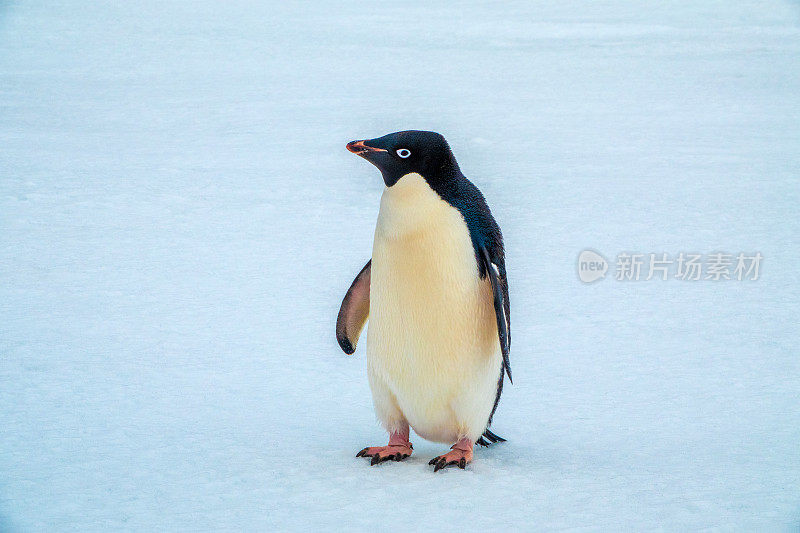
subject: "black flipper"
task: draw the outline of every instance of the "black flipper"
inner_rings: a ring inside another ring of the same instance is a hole
[[[361,332],[369,316],[370,298],[371,259],[361,270],[351,285],[344,298],[337,319],[336,332],[337,342],[347,355],[354,353]]]
[[[505,289],[504,291],[505,280],[496,264],[492,260],[486,247],[481,247],[481,252],[485,265],[486,271],[491,282],[494,298],[494,305],[498,330],[500,344],[503,360],[503,367],[511,383],[513,383],[510,367],[510,325],[505,298]]]

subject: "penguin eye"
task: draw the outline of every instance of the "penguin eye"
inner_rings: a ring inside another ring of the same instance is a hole
[[[411,154],[410,150],[403,148],[396,150],[396,154],[401,158],[408,158]]]

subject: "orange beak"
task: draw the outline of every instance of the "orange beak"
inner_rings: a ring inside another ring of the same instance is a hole
[[[387,150],[373,147],[366,145],[364,140],[356,140],[358,141],[353,141],[347,144],[346,148],[351,152],[358,155],[363,155],[370,152],[387,152]]]

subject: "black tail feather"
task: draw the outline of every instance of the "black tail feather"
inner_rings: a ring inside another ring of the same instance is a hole
[[[491,443],[501,442],[505,442],[507,440],[495,434],[488,429],[486,429],[481,437],[476,442],[483,446],[487,446]],[[486,439],[491,442],[486,442],[485,438]]]
[[[507,440],[495,434],[488,429],[484,431],[484,435],[493,442],[504,442]]]

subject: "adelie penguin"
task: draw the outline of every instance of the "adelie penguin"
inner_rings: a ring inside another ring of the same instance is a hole
[[[337,320],[336,336],[344,352],[352,354],[365,323],[369,317],[367,337],[368,376],[377,417],[389,434],[388,445],[364,448],[356,456],[370,457],[372,466],[387,460],[401,461],[412,454],[409,428],[425,439],[452,445],[450,451],[430,460],[436,471],[453,464],[463,469],[473,459],[473,446],[504,440],[488,430],[500,398],[505,374],[511,382],[509,297],[502,234],[480,190],[463,175],[446,140],[438,133],[423,131],[403,131],[372,139],[349,142],[347,149],[378,167],[385,183],[374,238],[372,257],[358,275],[345,295]]]

